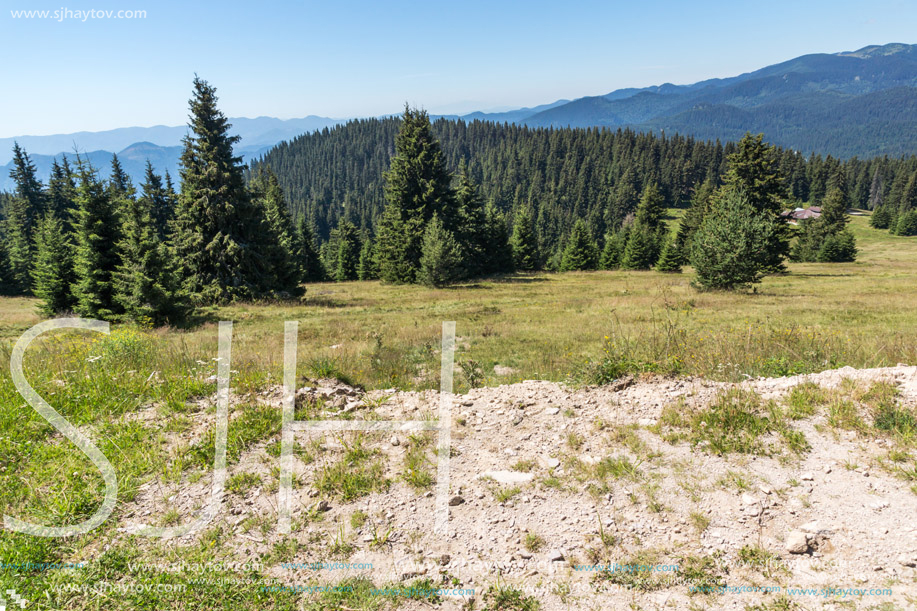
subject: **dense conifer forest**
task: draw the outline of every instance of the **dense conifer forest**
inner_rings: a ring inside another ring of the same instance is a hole
[[[599,241],[635,210],[645,186],[656,183],[667,207],[687,207],[705,180],[718,185],[727,169],[727,159],[736,149],[736,143],[706,142],[679,136],[663,137],[623,130],[533,128],[509,124],[441,119],[432,123],[433,134],[441,143],[447,167],[455,172],[464,160],[471,179],[480,186],[480,195],[507,215],[510,224],[517,211],[524,209],[531,215],[536,237],[547,263],[561,250],[577,219],[584,219],[593,238]],[[315,227],[317,240],[324,242],[342,219],[371,234],[385,205],[384,176],[394,153],[401,118],[361,120],[300,137],[275,147],[256,165],[268,166],[276,173],[295,217],[304,214]],[[787,188],[786,207],[821,203],[833,176],[842,175],[850,207],[869,209],[888,203],[893,210],[914,208],[917,201],[905,201],[907,185],[917,172],[917,157],[838,160],[830,156],[805,156],[794,151],[776,148],[779,169]]]
[[[16,192],[2,195],[0,289],[7,294],[38,296],[43,315],[72,312],[91,318],[176,326],[194,320],[197,307],[240,301],[298,298],[308,282],[380,279],[389,283],[417,283],[438,287],[487,275],[534,270],[572,271],[598,269],[656,270],[676,274],[687,263],[695,268],[694,286],[702,290],[732,290],[759,282],[764,275],[786,272],[785,259],[830,263],[855,260],[858,246],[847,227],[849,208],[872,208],[872,225],[900,235],[917,235],[917,162],[915,158],[858,160],[811,156],[769,145],[761,133],[727,144],[603,129],[536,129],[506,124],[441,120],[432,123],[425,111],[407,107],[400,118],[355,121],[281,144],[247,169],[233,150],[239,141],[218,106],[214,87],[196,78],[177,186],[170,175],[158,176],[150,165],[138,190],[114,156],[107,178],[80,156],[55,162],[48,185],[41,183],[28,153],[16,144],[12,173]],[[782,211],[810,203],[820,205],[820,215],[791,227]],[[667,222],[667,207],[689,208],[676,227]]]

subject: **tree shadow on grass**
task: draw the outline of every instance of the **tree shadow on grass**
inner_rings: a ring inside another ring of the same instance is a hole
[[[504,276],[500,276],[489,278],[488,281],[498,284],[528,284],[548,282],[549,278],[542,276],[529,276],[508,275]]]

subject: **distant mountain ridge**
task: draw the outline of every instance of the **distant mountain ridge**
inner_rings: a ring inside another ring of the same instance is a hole
[[[770,142],[806,153],[830,154],[841,158],[886,155],[896,156],[917,153],[917,45],[893,43],[830,54],[809,54],[729,78],[717,78],[686,85],[664,84],[642,88],[619,89],[609,93],[500,112],[476,112],[442,117],[522,124],[534,127],[587,127],[626,128],[655,133],[678,133],[708,140],[737,140],[747,131],[764,133]],[[128,173],[139,183],[147,157],[160,174],[168,169],[176,178],[180,142],[188,130],[186,126],[152,126],[45,136],[0,137],[0,163],[9,163],[14,140],[27,150],[38,167],[40,179],[47,180],[53,158],[77,149],[105,174],[113,151],[117,151]],[[311,115],[303,118],[284,120],[269,117],[230,118],[233,133],[243,138],[235,150],[246,162],[258,158],[279,143],[316,130],[348,121]],[[12,189],[8,165],[0,167],[0,190]]]
[[[0,138],[0,162],[7,165],[0,165],[0,191],[9,191],[14,187],[10,175],[13,143],[18,142],[35,162],[39,177],[46,182],[50,174],[52,160],[65,154],[71,159],[75,158],[74,148],[106,177],[109,169],[112,153],[116,151],[126,171],[137,185],[142,178],[147,158],[160,175],[168,170],[177,181],[181,141],[188,131],[186,126],[155,126],[151,127],[130,127],[104,131],[42,136],[22,136],[11,138]],[[310,115],[304,118],[284,120],[270,117],[244,118],[230,118],[232,133],[243,138],[235,150],[246,162],[261,155],[278,143],[308,132],[345,122],[345,120]]]
[[[807,153],[814,152],[842,157],[876,155],[897,155],[914,153],[917,138],[917,68],[917,45],[893,43],[885,45],[873,45],[851,52],[806,55],[734,77],[708,80],[689,85],[666,84],[647,88],[617,90],[602,96],[584,97],[515,118],[515,122],[535,127],[624,127],[653,132],[674,132],[706,139],[735,140],[747,131],[765,133],[769,141]],[[500,120],[486,115],[478,118]]]

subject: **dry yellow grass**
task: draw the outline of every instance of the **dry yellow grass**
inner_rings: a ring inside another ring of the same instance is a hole
[[[458,360],[476,362],[489,384],[528,378],[601,380],[621,369],[695,373],[726,379],[816,370],[845,365],[876,366],[917,359],[917,239],[896,237],[869,228],[863,216],[852,221],[861,251],[860,261],[850,264],[791,264],[788,275],[766,278],[755,293],[699,293],[690,286],[691,273],[669,275],[652,272],[606,272],[516,275],[440,290],[366,282],[313,284],[301,303],[243,304],[213,310],[212,320],[235,320],[234,369],[280,375],[284,320],[300,321],[302,374],[335,374],[369,386],[435,387],[441,321],[457,320]],[[216,324],[208,323],[191,331],[157,331],[163,345],[181,343],[190,354],[209,359],[216,352]],[[2,299],[0,334],[9,341],[38,320],[32,299]],[[514,368],[515,374],[496,376],[495,364]]]

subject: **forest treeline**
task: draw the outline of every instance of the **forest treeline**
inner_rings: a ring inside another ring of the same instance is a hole
[[[518,125],[441,119],[432,123],[433,136],[440,142],[447,168],[456,172],[464,160],[469,178],[478,185],[482,199],[493,203],[510,224],[519,210],[530,215],[545,267],[558,270],[563,247],[577,220],[584,219],[594,240],[599,241],[635,210],[645,187],[656,183],[666,207],[686,207],[706,180],[720,186],[730,157],[737,144],[702,141],[676,135],[663,137],[625,130],[532,128]],[[395,141],[402,118],[359,120],[299,137],[275,147],[253,167],[267,166],[275,172],[295,216],[305,215],[315,228],[317,241],[324,243],[344,219],[363,232],[372,233],[385,205],[384,175],[395,153]],[[914,209],[913,202],[904,203],[907,186],[917,175],[917,157],[838,160],[830,156],[805,156],[789,149],[775,148],[779,170],[786,183],[786,208],[821,203],[833,176],[843,173],[850,207],[872,209],[885,202],[895,208]]]
[[[854,261],[858,250],[847,225],[850,206],[873,208],[884,225],[903,236],[917,233],[917,161],[913,158],[840,161],[830,157],[808,157],[767,144],[761,134],[723,145],[678,137],[664,138],[624,131],[566,129],[548,130],[476,122],[430,121],[426,112],[408,107],[399,119],[357,121],[283,144],[247,169],[232,150],[238,141],[218,106],[214,87],[196,77],[190,102],[191,120],[180,163],[180,184],[155,174],[150,165],[138,190],[114,157],[107,179],[80,157],[55,163],[48,185],[41,183],[26,150],[14,147],[14,193],[1,196],[0,289],[7,294],[34,294],[44,315],[72,312],[85,317],[179,325],[191,320],[197,307],[243,300],[296,298],[312,281],[368,279],[439,286],[486,275],[529,270],[652,269],[678,273],[688,263],[696,269],[695,285],[702,289],[731,289],[759,282],[763,275],[784,272],[786,259],[826,262]],[[820,203],[822,215],[791,227],[780,213],[802,202]],[[666,224],[666,207],[689,208],[676,228]]]

